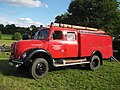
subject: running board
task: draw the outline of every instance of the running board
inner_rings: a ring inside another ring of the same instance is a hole
[[[82,59],[78,60],[62,60],[62,63],[60,63],[59,64],[58,59],[56,63],[56,61],[55,59],[54,65],[55,67],[68,66],[73,65],[84,64],[89,63],[91,62],[87,61],[87,59]],[[61,59],[60,61],[61,62]]]

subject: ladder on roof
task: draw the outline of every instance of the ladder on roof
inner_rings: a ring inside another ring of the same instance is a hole
[[[71,28],[78,29],[81,30],[79,29],[84,30],[97,31],[102,31],[102,30],[95,28],[86,27],[73,25],[66,24],[54,23],[53,27],[54,25],[54,27],[58,27]],[[103,30],[103,32],[104,32],[104,31]]]

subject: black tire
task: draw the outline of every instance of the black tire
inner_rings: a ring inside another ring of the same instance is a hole
[[[95,70],[99,68],[100,66],[100,59],[97,55],[93,55],[91,58],[91,60],[89,66],[90,70],[94,71]]]
[[[39,79],[43,77],[47,74],[49,70],[48,63],[44,58],[37,58],[37,60],[36,58],[32,64],[31,64],[29,72],[32,78],[37,79]]]

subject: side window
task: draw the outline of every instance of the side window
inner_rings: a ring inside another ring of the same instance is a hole
[[[76,37],[75,32],[67,32],[67,40],[76,40]]]
[[[57,39],[61,40],[63,37],[62,31],[54,31],[51,36],[52,39],[55,40]]]

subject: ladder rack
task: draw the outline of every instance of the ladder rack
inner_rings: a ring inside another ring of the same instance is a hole
[[[78,29],[81,30],[79,29],[84,30],[97,31],[102,31],[102,30],[95,28],[86,27],[73,25],[65,24],[54,23],[53,27],[54,25],[54,27],[58,27],[69,28]]]

